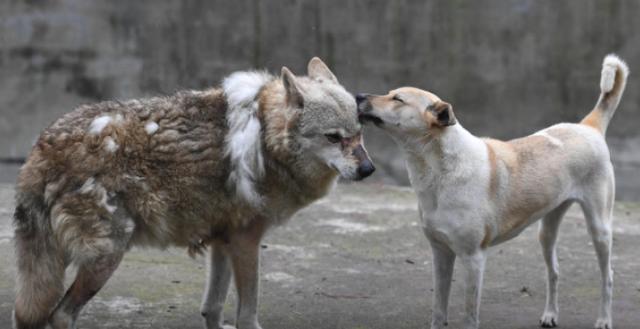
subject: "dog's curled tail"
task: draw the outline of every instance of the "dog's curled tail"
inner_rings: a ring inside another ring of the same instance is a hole
[[[629,71],[627,64],[615,54],[609,54],[604,58],[600,83],[600,88],[601,92],[597,103],[594,108],[580,123],[593,127],[604,135],[611,119],[612,118],[619,103],[625,88]]]
[[[40,198],[32,197],[21,198],[24,194],[19,193],[14,218],[15,234],[14,238],[17,267],[16,298],[13,319],[15,329],[44,329],[52,311],[62,296],[63,292],[64,274],[65,267],[63,258],[59,252],[50,228],[46,208]]]

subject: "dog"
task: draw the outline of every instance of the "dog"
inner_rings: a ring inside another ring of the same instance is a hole
[[[116,269],[126,251],[133,246],[186,247],[192,256],[208,249],[208,280],[201,308],[206,329],[224,328],[222,313],[232,274],[238,291],[237,329],[261,329],[257,319],[260,241],[268,229],[286,222],[295,212],[327,194],[340,176],[352,180],[364,179],[375,170],[364,146],[354,97],[343,88],[328,67],[317,57],[308,62],[308,76],[296,76],[284,66],[279,77],[260,71],[236,72],[225,78],[221,87],[202,91],[182,91],[170,96],[81,106],[56,121],[41,134],[19,174],[14,219],[18,277],[13,322],[16,329],[43,328],[48,324],[54,329],[73,328],[81,309],[101,288]],[[75,280],[65,294],[63,287],[65,268],[72,264],[79,268]]]
[[[432,248],[435,292],[431,328],[438,329],[447,325],[447,307],[455,258],[459,257],[465,269],[465,329],[477,328],[483,273],[488,248],[515,237],[529,225],[541,218],[539,238],[547,268],[547,293],[546,306],[540,322],[542,327],[556,327],[558,320],[557,292],[558,268],[555,248],[560,220],[574,201],[581,205],[595,247],[602,276],[601,297],[596,329],[611,329],[612,272],[610,262],[612,234],[612,211],[614,200],[614,174],[605,137],[606,129],[621,99],[629,71],[627,65],[615,55],[608,55],[604,60],[601,76],[599,100],[592,111],[578,124],[560,123],[526,137],[505,142],[494,139],[475,137],[458,123],[451,105],[430,92],[408,87],[392,90],[386,95],[356,95],[361,120],[373,123],[386,132],[404,151],[411,184],[418,197],[420,214],[425,234]]]

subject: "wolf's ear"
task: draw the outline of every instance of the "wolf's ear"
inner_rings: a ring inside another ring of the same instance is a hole
[[[336,77],[321,59],[317,57],[313,57],[308,64],[308,71],[307,75],[312,78],[323,78],[331,81],[335,83],[339,83]]]
[[[302,108],[304,105],[304,99],[299,86],[296,78],[292,72],[286,67],[282,67],[281,74],[281,79],[286,91],[286,100],[288,105],[295,108]]]

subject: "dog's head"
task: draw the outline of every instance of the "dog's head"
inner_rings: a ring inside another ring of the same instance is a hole
[[[335,76],[330,70],[317,56],[309,62],[307,76],[296,76],[286,67],[282,67],[281,78],[286,94],[286,103],[289,108],[293,108],[296,115],[296,133],[292,135],[294,145],[300,147],[299,151],[311,156],[318,161],[338,172],[343,178],[354,180],[360,180],[372,174],[375,168],[364,147],[362,135],[362,126],[359,121],[356,103],[354,97],[341,86]]]
[[[356,97],[360,121],[372,122],[378,127],[397,137],[405,138],[410,137],[420,137],[431,134],[440,130],[444,127],[454,125],[456,121],[451,105],[432,93],[420,89],[409,87],[403,87],[391,91],[385,95],[358,94]]]

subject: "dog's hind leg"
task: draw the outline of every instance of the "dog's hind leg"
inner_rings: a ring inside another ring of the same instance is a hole
[[[484,251],[478,249],[474,254],[459,255],[465,269],[465,318],[464,329],[475,329],[479,328],[479,312],[481,297],[484,270],[486,258]]]
[[[598,260],[601,273],[601,298],[600,302],[599,315],[595,325],[595,329],[612,329],[612,322],[611,309],[613,282],[613,272],[611,268],[612,224],[613,219],[614,187],[613,174],[607,180],[598,184],[593,184],[593,189],[585,199],[580,202],[587,222],[587,226],[592,239]]]
[[[559,273],[556,250],[556,243],[560,224],[564,215],[572,203],[571,201],[566,201],[546,215],[540,222],[539,233],[539,241],[541,245],[543,254],[547,269],[547,288],[546,303],[543,315],[540,320],[541,327],[546,328],[552,328],[557,326],[558,320],[557,290]]]
[[[201,307],[201,313],[204,318],[205,329],[220,329],[224,328],[223,323],[223,310],[230,283],[231,275],[231,267],[229,258],[224,246],[220,243],[213,243],[209,246],[208,265],[208,280]]]
[[[431,325],[431,329],[440,329],[448,325],[448,314],[447,310],[455,259],[456,258],[455,253],[446,246],[438,243],[434,241],[430,241],[433,257],[433,262],[434,288],[435,292],[433,298],[433,308]]]
[[[259,261],[260,243],[266,228],[266,223],[261,219],[257,219],[251,226],[243,230],[230,235],[228,249],[232,265],[238,296],[238,300],[236,326],[239,329],[261,329],[259,324],[257,315],[259,284]]]

